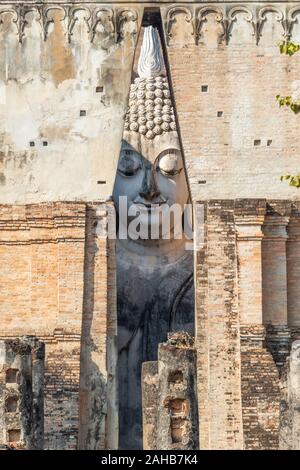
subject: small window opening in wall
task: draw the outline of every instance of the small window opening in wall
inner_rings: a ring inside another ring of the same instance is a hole
[[[17,383],[17,377],[18,369],[11,369],[13,368],[6,370],[6,383]]]
[[[190,408],[188,400],[183,399],[179,398],[172,398],[165,401],[164,406],[169,410],[170,416],[170,431],[172,443],[177,443],[182,442],[186,429],[187,416],[188,416]],[[178,375],[177,378],[181,378]]]
[[[97,86],[96,89],[96,93],[102,93],[103,91],[103,86]]]
[[[201,91],[204,92],[208,92],[208,85],[202,85],[201,87]]]
[[[187,416],[189,412],[190,408],[190,405],[188,400],[181,398],[169,398],[169,397],[165,399],[164,403],[165,409],[166,407],[169,411],[171,416],[175,418],[183,418]]]
[[[179,370],[172,372],[169,375],[168,380],[170,384],[181,384],[183,381],[183,372]]]
[[[35,142],[34,141],[30,141],[30,145],[29,143],[30,147],[34,147],[35,146]]]
[[[272,142],[272,140],[270,139],[268,140],[267,141],[267,146],[271,146]]]
[[[183,439],[185,432],[185,419],[179,418],[171,418],[170,425],[170,431],[172,443],[181,443]]]
[[[217,117],[222,117],[223,115],[223,111],[218,111],[217,113]]]
[[[254,142],[254,146],[260,146],[261,144],[261,140],[259,139],[255,139]]]
[[[86,116],[86,110],[80,110],[80,116]]]
[[[8,397],[5,402],[5,404],[6,412],[12,413],[10,412],[15,412],[17,411],[18,403],[18,397]]]
[[[198,184],[206,184],[206,180],[200,180],[199,179]]]
[[[106,181],[104,180],[101,180],[97,181],[97,184],[106,184]]]
[[[10,443],[15,442],[19,442],[21,437],[21,431],[17,429],[13,429],[15,430],[9,430],[8,433],[8,440]]]
[[[47,141],[43,141],[43,146],[45,146],[43,147],[48,146],[48,142]]]

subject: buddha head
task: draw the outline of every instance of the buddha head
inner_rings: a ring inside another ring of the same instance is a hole
[[[142,47],[138,65],[138,76],[130,86],[129,106],[125,118],[123,137],[113,195],[117,213],[120,209],[120,196],[126,197],[127,211],[135,207],[138,211],[141,224],[150,225],[155,218],[155,223],[161,224],[161,218],[156,213],[163,211],[163,207],[169,208],[176,204],[183,211],[189,197],[183,162],[175,121],[174,114],[167,77],[163,75],[164,67],[157,30],[151,26],[145,29]],[[132,218],[129,214],[128,221]]]

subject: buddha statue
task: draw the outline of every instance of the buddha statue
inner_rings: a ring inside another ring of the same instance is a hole
[[[169,331],[184,331],[194,334],[193,252],[186,249],[187,241],[184,231],[178,230],[178,219],[182,229],[182,217],[186,205],[189,201],[189,194],[167,77],[165,76],[158,31],[150,25],[145,30],[138,65],[138,74],[131,86],[128,110],[125,119],[123,137],[113,195],[118,217],[118,233],[116,253],[117,273],[118,345],[119,427],[119,445],[121,449],[142,449],[141,367],[143,362],[157,360],[158,343],[165,342]],[[138,219],[139,230],[132,231],[128,228]],[[164,226],[163,217],[170,214],[169,223]],[[180,214],[173,213],[171,209],[175,205]]]

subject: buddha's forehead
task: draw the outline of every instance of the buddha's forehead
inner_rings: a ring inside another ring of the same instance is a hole
[[[128,148],[134,149],[138,153],[145,159],[149,161],[150,163],[154,163],[159,155],[163,152],[169,149],[177,149],[180,153],[180,146],[178,136],[176,131],[167,132],[163,134],[157,136],[151,140],[146,138],[145,136],[138,133],[137,132],[125,131],[123,135],[123,139],[122,146],[123,149]]]

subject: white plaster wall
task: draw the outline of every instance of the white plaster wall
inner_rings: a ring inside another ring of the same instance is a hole
[[[96,22],[97,5],[90,8],[68,11],[57,8],[34,8],[26,14],[18,17],[14,8],[0,6],[0,203],[26,203],[63,200],[95,200],[108,198],[112,193],[123,128],[123,117],[127,104],[134,50],[141,17],[139,7],[133,8],[139,15],[130,15],[124,6],[121,10],[112,10],[114,15],[113,22],[104,17],[103,21]],[[96,91],[96,87],[103,87],[103,91]],[[80,111],[85,111],[86,116],[80,116]],[[26,23],[20,23],[19,18],[23,18]],[[106,181],[99,185],[97,181]]]

